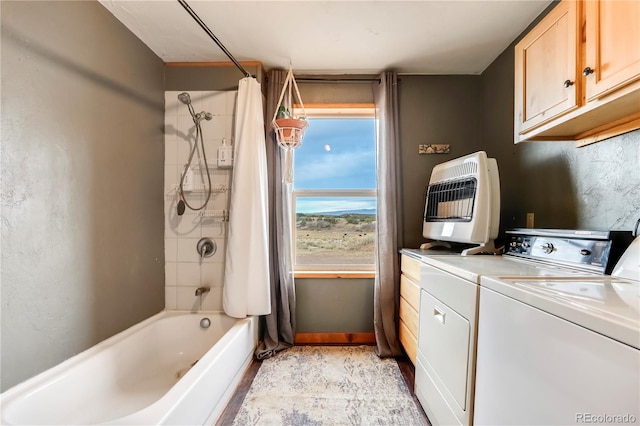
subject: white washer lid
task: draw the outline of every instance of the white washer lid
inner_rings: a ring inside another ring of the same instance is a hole
[[[513,277],[528,276],[535,277],[596,276],[596,274],[542,263],[519,259],[507,256],[476,255],[472,256],[462,256],[426,256],[422,258],[422,262],[472,282],[480,284],[480,276],[508,276]]]
[[[634,347],[640,349],[640,282],[609,277],[553,278],[526,278],[482,277],[480,285],[551,314]]]

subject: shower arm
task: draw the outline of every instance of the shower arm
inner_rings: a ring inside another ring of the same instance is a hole
[[[188,4],[185,0],[177,0],[182,6],[209,36],[218,46],[235,65],[246,77],[253,77],[235,58],[217,38],[213,33],[208,27]]]

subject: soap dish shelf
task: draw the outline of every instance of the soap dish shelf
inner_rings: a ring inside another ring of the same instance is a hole
[[[203,218],[216,218],[220,219],[224,222],[227,222],[229,219],[229,211],[225,209],[221,210],[202,210],[198,212],[198,217]]]

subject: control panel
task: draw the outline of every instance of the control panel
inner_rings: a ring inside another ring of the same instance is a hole
[[[601,240],[560,238],[544,236],[511,235],[504,254],[535,260],[542,260],[580,268],[587,268],[597,272],[604,273],[608,263],[611,246],[611,240]]]

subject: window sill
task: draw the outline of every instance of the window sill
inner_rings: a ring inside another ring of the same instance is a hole
[[[338,278],[345,279],[368,278],[375,278],[375,272],[371,271],[295,271],[294,274],[294,278],[311,278],[334,279]]]

